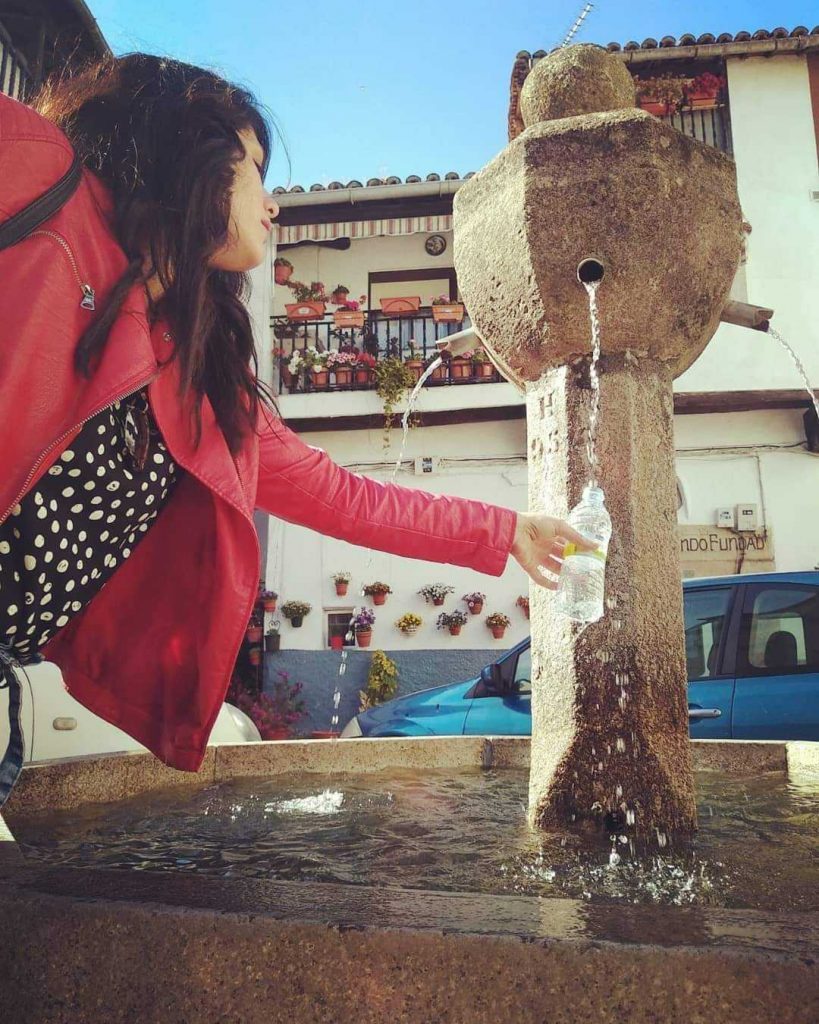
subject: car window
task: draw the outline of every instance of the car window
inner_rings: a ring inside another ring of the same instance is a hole
[[[531,647],[526,647],[518,656],[512,687],[512,692],[519,695],[531,694]]]
[[[781,673],[803,670],[819,670],[819,588],[807,586],[781,585],[758,588],[744,612],[741,645],[741,653],[748,672]]]
[[[707,679],[716,675],[719,646],[726,619],[732,590],[729,586],[685,591],[684,599],[686,659],[689,680]]]

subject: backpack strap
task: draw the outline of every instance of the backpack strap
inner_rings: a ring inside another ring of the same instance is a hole
[[[82,166],[79,156],[75,154],[71,165],[68,170],[52,187],[13,216],[0,225],[0,251],[19,242],[55,214],[75,192],[81,180]]]

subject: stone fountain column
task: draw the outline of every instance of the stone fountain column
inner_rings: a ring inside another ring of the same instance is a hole
[[[455,260],[461,290],[473,321],[499,369],[526,392],[531,509],[564,516],[577,501],[590,475],[586,444],[591,398],[589,375],[591,340],[588,296],[577,275],[581,263],[602,275],[598,289],[602,344],[598,469],[614,528],[607,569],[607,616],[582,631],[557,614],[550,593],[534,586],[531,603],[533,714],[530,817],[545,830],[593,824],[646,840],[690,833],[696,826],[687,713],[686,670],[676,524],[672,380],[695,360],[716,330],[740,257],[742,223],[732,161],[634,106],[634,86],[624,64],[598,47],[583,45],[558,50],[534,66],[520,97],[526,130],[457,193],[454,206]]]

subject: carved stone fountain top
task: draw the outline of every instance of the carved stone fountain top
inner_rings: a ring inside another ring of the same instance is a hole
[[[579,264],[591,257],[605,268],[600,301],[604,356],[629,351],[665,362],[675,377],[697,358],[715,331],[740,259],[742,226],[733,161],[712,147],[705,146],[634,106],[634,85],[623,63],[596,46],[580,45],[557,51],[538,62],[526,80],[520,99],[526,130],[456,193],[454,254],[460,287],[474,324],[504,373],[519,385],[536,380],[549,368],[572,363],[590,352],[588,298],[576,275]]]

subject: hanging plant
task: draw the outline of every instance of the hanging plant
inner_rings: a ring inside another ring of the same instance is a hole
[[[462,599],[467,605],[471,614],[475,615],[481,613],[484,603],[486,599],[486,595],[480,592],[474,592],[463,595]]]
[[[381,582],[374,583],[365,585],[363,589],[364,595],[372,597],[374,605],[385,605],[387,595],[392,593],[392,589],[388,584]]]
[[[404,635],[411,636],[417,632],[423,621],[421,617],[411,612],[406,612],[394,624]]]
[[[528,620],[530,616],[530,600],[528,596],[522,595],[516,599],[516,606],[521,608]]]
[[[399,358],[391,356],[379,361],[375,365],[376,392],[383,401],[384,421],[383,448],[389,448],[394,408],[412,388],[415,382],[414,375]]]
[[[357,644],[361,647],[369,647],[372,635],[372,629],[376,619],[375,615],[371,609],[364,608],[353,617],[352,622]]]
[[[424,585],[418,592],[427,602],[431,601],[433,604],[438,606],[443,605],[445,598],[450,594],[454,592],[455,588],[441,583]]]
[[[290,261],[283,257],[277,257],[274,261],[274,275],[275,283],[281,285],[286,284],[290,278],[293,272],[293,265]]]
[[[300,628],[302,624],[304,616],[310,612],[312,606],[306,602],[294,600],[283,603],[280,614],[289,619],[293,628]]]
[[[485,621],[486,626],[490,629],[495,639],[502,639],[506,630],[511,624],[509,617],[502,613],[496,612],[489,615]]]
[[[341,571],[332,574],[331,578],[333,579],[337,596],[346,596],[351,577],[351,573],[347,571]]]
[[[467,622],[467,614],[459,610],[456,610],[450,613],[442,612],[437,618],[437,629],[448,629],[451,635],[456,636],[460,634],[462,626]]]

